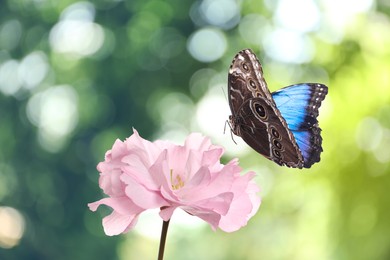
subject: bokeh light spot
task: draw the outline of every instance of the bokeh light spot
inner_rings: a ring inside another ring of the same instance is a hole
[[[197,31],[189,37],[187,48],[191,55],[196,59],[202,62],[212,62],[217,60],[221,58],[225,52],[227,48],[227,42],[224,33],[220,30],[213,28],[204,28]]]
[[[336,18],[340,18],[347,19],[351,18],[352,15],[369,11],[372,8],[374,0],[345,0],[341,1],[337,0],[321,0],[321,4],[327,12],[329,12],[335,15],[337,14],[340,16],[344,16],[342,17],[334,17]]]
[[[0,91],[6,95],[12,95],[14,94],[20,89],[21,85],[21,81],[18,75],[19,62],[15,60],[9,60],[0,65]]]
[[[0,247],[7,248],[11,248],[17,245],[22,237],[24,232],[25,226],[25,222],[23,217],[16,209],[9,207],[4,207],[3,205],[0,209]]]
[[[62,53],[73,54],[77,56],[88,56],[93,54],[101,48],[104,42],[104,29],[99,25],[92,22],[95,10],[91,4],[82,2],[84,3],[78,3],[64,10],[62,14],[60,22],[55,25],[50,32],[50,36],[49,39],[51,47],[57,52]]]
[[[318,8],[316,4],[313,0],[297,0],[293,1],[287,0],[280,0],[274,17],[277,23],[281,25],[285,28],[302,32],[309,32],[314,30],[319,27],[320,19],[320,14]]]
[[[61,14],[61,20],[77,20],[82,21],[91,22],[94,20],[95,14],[95,8],[93,4],[88,2],[82,1],[84,2],[77,2],[68,6]]]
[[[319,5],[320,5],[323,11],[323,25],[320,32],[320,36],[324,39],[330,42],[335,43],[339,43],[343,39],[345,32],[346,28],[353,22],[357,14],[362,13],[369,11],[372,7],[374,2],[373,0],[347,0],[343,1],[335,0],[321,0]]]
[[[50,34],[50,43],[52,47],[56,52],[74,54],[82,56],[86,56],[94,54],[103,45],[104,37],[104,31],[100,25],[94,23],[81,21],[63,21],[55,25],[52,30]]]
[[[382,139],[379,144],[377,148],[376,150],[375,148],[374,154],[377,160],[382,163],[388,163],[390,160],[390,151],[389,147],[390,141],[390,129],[386,129],[388,128],[384,129],[383,128],[383,132]]]
[[[202,97],[206,93],[210,86],[209,83],[211,78],[216,75],[217,72],[215,70],[207,68],[205,68],[197,71],[191,76],[190,83],[190,91],[192,95],[198,98]]]
[[[240,13],[239,7],[237,1],[231,0],[204,0],[200,5],[200,10],[201,14],[205,17],[205,19],[209,24],[217,26],[226,29],[234,27],[239,21]]]
[[[306,36],[300,33],[288,30],[282,29],[278,29],[269,33],[266,37],[264,41],[264,49],[268,56],[272,57],[271,58],[281,62],[292,63],[296,63],[296,64],[308,62],[312,60],[314,53],[314,47],[310,39]]]
[[[47,74],[49,70],[49,66],[46,55],[42,52],[37,51],[29,54],[22,60],[18,69],[18,74],[23,83],[23,86],[28,89],[33,88],[40,84]]]
[[[39,139],[43,147],[48,150],[54,152],[60,149],[63,145],[67,137],[73,130],[76,126],[78,121],[77,102],[77,94],[72,87],[65,85],[50,88],[41,93],[36,94],[31,97],[27,105],[27,115],[30,121],[39,128]]]
[[[157,111],[160,111],[163,125],[164,123],[175,122],[180,123],[185,126],[189,126],[190,122],[188,115],[193,114],[193,103],[189,97],[181,93],[171,93],[164,96],[157,105]]]

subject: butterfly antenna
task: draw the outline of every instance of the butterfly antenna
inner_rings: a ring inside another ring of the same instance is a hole
[[[225,89],[221,86],[220,86],[223,93],[226,101],[228,101],[228,98],[226,94]]]
[[[225,121],[224,132],[223,131],[224,135],[226,131],[226,125],[229,125],[231,136],[232,141],[237,145],[236,141],[234,140],[232,127],[229,121],[227,120]],[[227,95],[226,94],[225,90],[221,85],[221,89],[224,94],[226,101],[229,102],[228,99]]]

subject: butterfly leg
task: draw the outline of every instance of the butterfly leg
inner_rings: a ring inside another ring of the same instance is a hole
[[[226,119],[224,127],[224,133],[223,131],[224,135],[226,131],[226,125],[228,125],[231,131],[230,130],[231,136],[231,138],[236,145],[237,145],[237,144],[233,137],[233,130],[231,125],[228,119],[227,121]]]

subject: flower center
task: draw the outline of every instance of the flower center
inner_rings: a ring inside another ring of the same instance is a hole
[[[170,173],[171,185],[173,190],[177,190],[183,187],[184,185],[184,184],[183,180],[182,180],[180,175],[175,175],[177,176],[173,177],[173,171],[171,168]]]

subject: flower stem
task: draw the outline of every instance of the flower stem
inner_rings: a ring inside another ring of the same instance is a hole
[[[160,244],[159,249],[158,260],[163,260],[164,251],[165,247],[166,238],[168,229],[169,223],[170,220],[166,221],[163,221],[162,231],[161,233]]]

